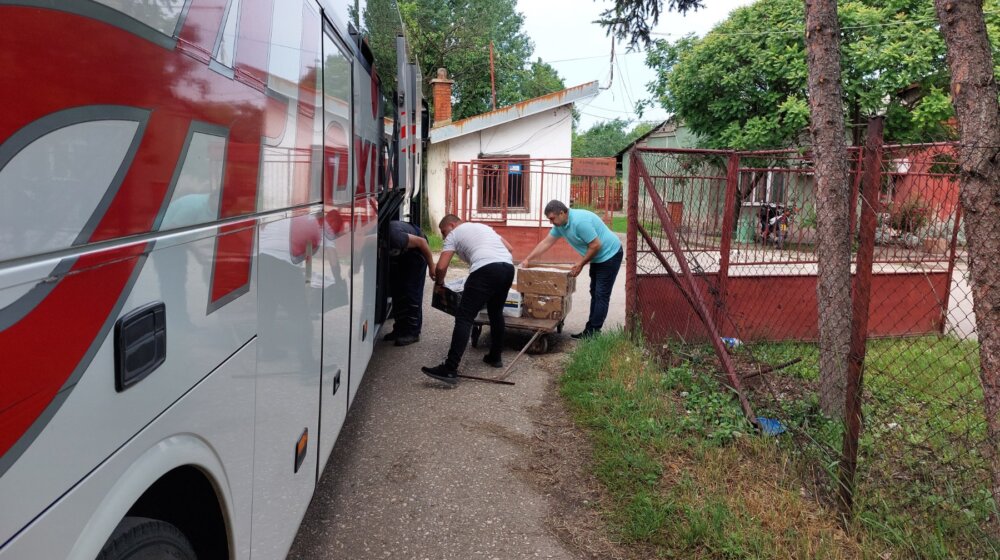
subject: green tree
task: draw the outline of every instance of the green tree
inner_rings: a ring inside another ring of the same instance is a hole
[[[962,179],[960,197],[965,214],[974,309],[980,345],[980,373],[989,438],[985,451],[991,466],[991,492],[995,501],[1000,501],[1000,290],[1000,237],[995,233],[1000,225],[1000,167],[995,154],[1000,143],[1000,107],[996,77],[997,41],[989,39],[996,31],[995,18],[992,24],[984,13],[982,2],[958,2],[935,0],[941,31],[948,48],[948,60],[952,75],[951,83],[961,138],[960,154]],[[1000,522],[994,514],[991,518],[990,528],[993,538],[1000,538]]]
[[[636,139],[651,130],[654,125],[649,123],[639,123],[629,131],[628,127],[631,121],[618,118],[596,124],[587,130],[579,134],[574,132],[572,142],[572,157],[609,157],[613,156]]]
[[[523,30],[523,17],[516,9],[516,0],[370,0],[363,11],[363,27],[379,68],[396,68],[395,36],[401,31],[400,18],[404,22],[411,52],[415,57],[425,78],[433,76],[438,68],[446,68],[453,81],[453,118],[460,119],[490,110],[492,102],[489,55],[491,41],[493,45],[497,107],[506,106],[523,100],[563,89],[565,85],[554,68],[539,59],[531,63],[533,45]],[[395,76],[389,76],[383,71],[383,85],[386,92],[395,91]],[[426,97],[431,93],[426,79],[422,86]]]
[[[552,66],[538,58],[524,70],[518,80],[520,91],[518,96],[521,100],[533,98],[564,89],[565,85],[563,80]]]
[[[747,149],[784,146],[804,141],[809,119],[803,1],[799,0],[764,0],[736,10],[703,38],[686,37],[675,42],[655,41],[647,52],[647,64],[657,70],[657,78],[647,86],[657,104],[679,115],[691,129],[702,137],[708,146]],[[838,3],[841,38],[843,104],[847,122],[853,124],[855,144],[861,139],[860,126],[870,115],[887,114],[886,139],[903,142],[944,140],[954,133],[943,123],[954,115],[947,95],[948,79],[944,42],[933,24],[934,13],[931,0],[849,0]]]

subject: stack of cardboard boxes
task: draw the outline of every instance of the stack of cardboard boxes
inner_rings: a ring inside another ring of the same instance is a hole
[[[575,289],[575,277],[568,276],[569,270],[564,268],[550,267],[518,269],[517,288],[522,295],[522,316],[538,319],[554,319],[562,321],[569,314],[571,307],[571,296]]]

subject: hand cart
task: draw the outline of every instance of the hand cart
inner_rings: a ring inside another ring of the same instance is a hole
[[[511,317],[505,316],[505,328],[509,329],[532,332],[533,336],[526,346],[522,349],[522,353],[526,350],[532,354],[546,353],[553,344],[550,339],[553,333],[562,333],[564,321],[560,319],[538,319],[527,317]],[[488,316],[485,312],[480,312],[475,319],[472,332],[471,343],[473,347],[478,347],[483,327],[490,324]]]
[[[510,384],[504,380],[508,377],[514,365],[527,350],[531,353],[546,353],[552,344],[549,339],[553,332],[562,332],[563,320],[551,319],[539,319],[524,317],[505,317],[505,328],[509,329],[530,331],[534,333],[527,343],[507,366],[502,375],[495,379],[479,378],[478,379],[495,383]],[[484,311],[475,317],[471,339],[472,347],[478,347],[483,326],[489,324],[489,317]]]

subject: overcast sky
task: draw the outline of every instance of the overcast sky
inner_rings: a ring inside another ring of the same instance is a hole
[[[568,87],[596,80],[605,88],[608,84],[611,41],[602,27],[592,22],[598,18],[601,11],[614,5],[611,0],[518,0],[517,8],[525,17],[525,30],[535,44],[533,59],[539,57],[556,68]],[[618,117],[637,120],[633,104],[649,96],[645,86],[656,74],[644,64],[644,53],[627,52],[624,44],[618,43],[615,48],[618,63],[615,67],[611,87],[590,100],[578,103],[577,107],[581,112],[580,129],[584,130],[596,123]],[[670,35],[659,37],[671,40],[692,32],[702,36],[719,22],[725,19],[734,8],[752,3],[752,0],[708,0],[705,8],[684,16],[674,13],[664,14],[654,32]],[[661,108],[645,110],[642,120],[663,120],[667,115]]]

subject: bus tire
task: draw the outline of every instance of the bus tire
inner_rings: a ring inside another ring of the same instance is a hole
[[[182,560],[198,560],[194,550],[186,536],[175,525],[159,520],[141,517],[125,517],[105,544],[96,560],[150,560],[159,559]]]

